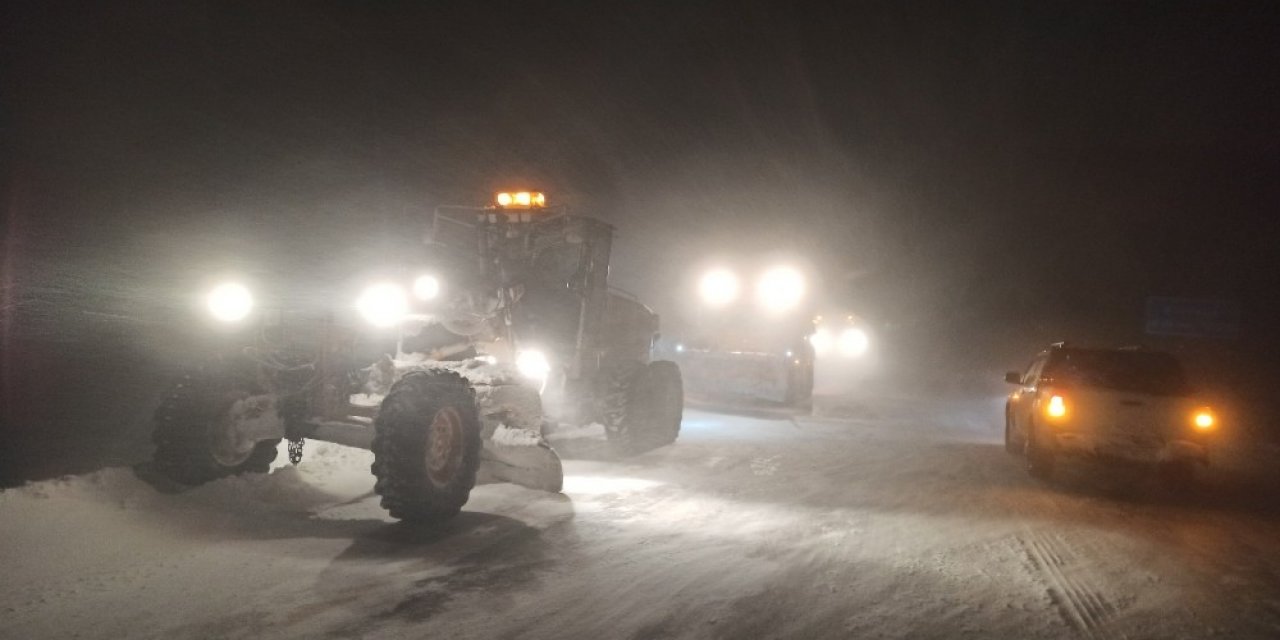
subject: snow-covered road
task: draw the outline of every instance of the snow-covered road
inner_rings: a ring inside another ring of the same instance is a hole
[[[1033,482],[999,444],[999,397],[923,402],[880,398],[821,402],[813,415],[689,409],[679,443],[623,462],[609,459],[600,434],[583,427],[554,440],[566,459],[566,492],[553,495],[501,484],[479,487],[462,515],[437,529],[417,529],[389,521],[373,496],[366,452],[310,443],[304,464],[262,476],[228,479],[180,494],[159,494],[123,467],[0,492],[0,638],[280,638],[359,637],[594,638],[921,637],[1280,638],[1280,511],[1249,488],[1275,483],[1230,469],[1213,473],[1192,496],[1169,495],[1137,472],[1101,473],[1089,466],[1066,467],[1055,487]]]

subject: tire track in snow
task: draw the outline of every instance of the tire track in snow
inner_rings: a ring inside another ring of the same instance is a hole
[[[1088,566],[1078,564],[1079,559],[1070,545],[1057,535],[1048,535],[1029,529],[1025,534],[1017,537],[1035,573],[1046,582],[1050,598],[1066,622],[1087,637],[1105,639],[1127,637],[1122,634],[1116,635],[1106,628],[1106,623],[1117,614],[1118,608],[1087,580]]]

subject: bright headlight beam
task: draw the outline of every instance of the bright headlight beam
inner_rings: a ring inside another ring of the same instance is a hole
[[[534,350],[525,350],[517,353],[516,366],[518,371],[525,376],[537,380],[545,380],[550,371],[550,364],[545,354],[540,351]]]
[[[399,286],[387,283],[370,285],[361,294],[356,302],[356,308],[369,323],[377,327],[390,327],[399,323],[408,313],[409,307],[408,298],[404,290]]]
[[[737,277],[730,271],[726,269],[715,269],[704,275],[699,284],[699,292],[704,302],[712,306],[723,306],[733,301],[738,296],[739,284]]]
[[[413,288],[414,295],[421,300],[426,301],[433,300],[439,295],[441,287],[438,279],[434,276],[428,274],[420,276],[414,281]]]
[[[248,316],[253,307],[253,297],[246,287],[237,283],[224,283],[214,288],[209,294],[206,301],[208,310],[218,320],[226,322],[237,322]]]
[[[858,357],[864,354],[868,348],[869,342],[868,336],[863,330],[856,328],[847,328],[840,334],[838,342],[838,350],[841,355],[847,357]]]
[[[823,356],[829,353],[833,347],[834,341],[830,331],[825,328],[819,328],[810,336],[809,340],[814,350],[815,355]]]
[[[788,267],[775,267],[766,272],[761,278],[757,286],[757,295],[760,302],[766,309],[777,312],[786,311],[796,306],[804,295],[805,287],[804,277],[798,270]]]

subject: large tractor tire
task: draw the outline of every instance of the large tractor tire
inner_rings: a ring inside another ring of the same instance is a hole
[[[266,473],[276,456],[279,439],[265,440],[239,448],[226,445],[230,412],[237,402],[263,392],[249,374],[233,372],[230,367],[211,365],[188,372],[178,380],[159,406],[154,416],[153,442],[156,446],[152,469],[170,480],[187,485],[197,485],[221,478],[248,472]]]
[[[613,381],[611,392],[615,397],[610,411],[606,411],[606,433],[615,450],[625,455],[634,455],[672,443],[677,439],[682,419],[684,398],[682,377],[677,364],[669,361],[656,361],[645,365],[636,364],[620,372]]]
[[[375,422],[375,434],[372,444],[374,459],[371,469],[376,478],[375,490],[381,497],[381,504],[397,519],[414,522],[440,521],[456,515],[467,501],[475,484],[481,449],[481,422],[472,385],[457,373],[443,370],[409,373],[394,385],[384,400]]]

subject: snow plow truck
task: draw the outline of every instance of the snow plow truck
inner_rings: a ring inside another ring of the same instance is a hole
[[[701,303],[692,321],[677,339],[664,342],[664,351],[683,369],[689,392],[708,399],[763,401],[801,407],[811,403],[817,377],[837,385],[850,379],[849,372],[862,367],[869,341],[865,321],[851,313],[816,314],[821,307],[813,290],[813,279],[801,269],[782,262],[758,272],[752,289],[745,291],[737,269],[718,267],[706,271],[696,284]]]
[[[153,472],[181,485],[195,485],[238,473],[267,472],[283,439],[293,463],[301,461],[305,440],[325,441],[372,450],[376,492],[392,517],[409,521],[437,521],[457,514],[478,482],[510,482],[557,493],[564,479],[559,457],[544,436],[556,423],[602,423],[611,446],[621,455],[636,454],[676,441],[683,411],[683,382],[675,362],[650,359],[658,334],[659,316],[633,297],[610,289],[608,278],[613,228],[600,220],[547,205],[544,193],[500,192],[488,207],[437,207],[427,233],[427,250],[421,262],[398,270],[404,277],[370,284],[350,304],[318,311],[289,308],[268,297],[262,302],[241,282],[221,282],[205,298],[206,311],[221,324],[232,326],[232,339],[205,363],[181,376],[155,412]]]

